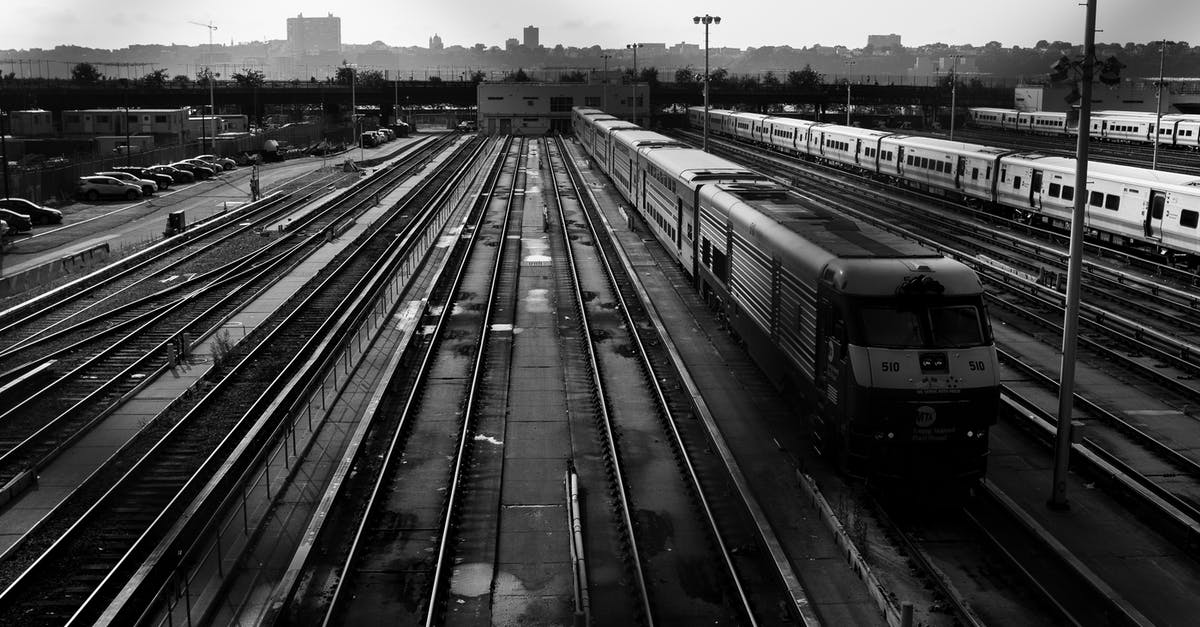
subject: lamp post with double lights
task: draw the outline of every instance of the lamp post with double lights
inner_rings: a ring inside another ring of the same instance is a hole
[[[602,79],[602,108],[606,113],[608,112],[607,103],[608,66],[608,60],[612,58],[613,55],[609,54],[602,54],[601,57],[604,62],[604,73]]]
[[[845,63],[847,67],[846,88],[847,86],[846,113],[846,126],[851,126],[851,70],[856,62],[852,60],[847,60]]]
[[[632,95],[631,103],[633,123],[637,125],[637,105],[636,101],[637,89],[636,90],[638,76],[637,63],[637,49],[644,46],[642,43],[632,43],[626,45],[626,48],[633,51],[633,74],[631,83]]]
[[[709,29],[710,24],[720,24],[721,20],[719,16],[706,15],[693,17],[694,24],[703,24],[705,31],[705,61],[704,84],[704,108],[703,139],[702,148],[706,153],[708,150],[709,102]]]
[[[961,55],[953,55],[950,75],[951,79],[952,95],[952,99],[950,116],[949,139],[953,141],[955,124],[957,75],[956,70],[957,62]]]
[[[1157,84],[1156,107],[1156,123],[1154,128],[1152,166],[1152,170],[1156,170],[1158,157],[1159,143],[1161,135],[1162,102],[1163,72],[1166,40],[1159,41],[1160,47],[1160,57],[1159,76]]]
[[[211,69],[210,65],[206,64],[206,72],[209,89],[210,100],[209,107],[211,115],[215,116],[214,91],[214,74]],[[211,65],[213,55],[212,32],[218,29],[211,21],[208,23],[201,23],[193,21],[188,23],[207,28],[209,36],[208,61]],[[202,112],[202,135],[206,135],[206,119]],[[215,137],[212,144],[210,152],[215,152]],[[216,130],[214,127],[214,135]]]

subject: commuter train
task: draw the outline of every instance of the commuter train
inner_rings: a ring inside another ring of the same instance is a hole
[[[1155,113],[1119,111],[1096,111],[1091,114],[1089,136],[1094,139],[1135,143],[1152,144],[1156,135],[1160,146],[1194,149],[1200,149],[1200,116],[1189,114],[1163,114],[1159,123]],[[1077,123],[1068,123],[1067,113],[1043,111],[1027,112],[1010,109],[990,108],[969,108],[968,113],[969,122],[979,127],[1046,135],[1067,136],[1076,136],[1078,132]]]
[[[815,159],[864,172],[908,186],[981,205],[1027,222],[1065,230],[1069,227],[1075,196],[1075,160],[1030,152],[795,119],[709,109],[709,132],[742,139],[781,152]],[[1100,241],[1168,256],[1167,260],[1200,266],[1200,176],[1166,172],[1090,161],[1085,216],[1088,235]],[[698,128],[703,122],[703,107],[689,108],[689,123]]]
[[[713,307],[722,313],[762,369],[780,388],[799,390],[815,404],[811,422],[814,445],[851,473],[891,484],[966,486],[984,476],[988,453],[988,431],[996,421],[999,395],[998,363],[980,280],[972,269],[902,238],[836,212],[824,204],[779,185],[759,173],[593,109],[574,108],[572,126],[579,142]]]

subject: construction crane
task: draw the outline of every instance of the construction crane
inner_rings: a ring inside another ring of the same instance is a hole
[[[208,82],[210,95],[210,114],[215,116],[214,91],[214,75],[210,68],[206,64]],[[212,33],[218,29],[210,20],[208,24],[191,21],[188,23],[207,28],[209,35],[209,64],[212,60]],[[202,138],[207,135],[206,130],[206,118],[202,114]],[[214,139],[211,152],[215,153],[215,137]]]

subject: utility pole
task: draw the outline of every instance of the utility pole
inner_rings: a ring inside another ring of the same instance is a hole
[[[952,55],[951,79],[952,95],[952,100],[950,116],[949,139],[953,140],[955,124],[956,98],[956,93],[957,79],[956,68],[959,55]]]
[[[1097,0],[1086,0],[1084,59],[1082,63],[1081,96],[1076,161],[1074,201],[1070,235],[1068,274],[1064,328],[1056,435],[1055,459],[1052,484],[1052,494],[1047,505],[1053,509],[1068,509],[1069,505],[1066,495],[1066,478],[1071,447],[1072,429],[1071,419],[1074,393],[1075,359],[1080,302],[1082,254],[1086,204],[1088,196],[1087,181],[1092,85],[1095,62],[1095,32]]]
[[[851,126],[851,70],[856,62],[852,60],[845,61],[847,67],[846,88],[847,86],[846,115],[846,126]]]

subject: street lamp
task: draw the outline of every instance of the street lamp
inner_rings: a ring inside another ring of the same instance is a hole
[[[608,60],[612,58],[613,55],[609,54],[602,54],[601,57],[604,62],[604,74],[602,80],[602,109],[608,113],[607,102],[608,66]]]
[[[1160,59],[1159,78],[1157,84],[1156,107],[1156,123],[1154,128],[1152,166],[1152,170],[1156,170],[1159,146],[1159,141],[1161,138],[1161,122],[1162,112],[1161,112],[1163,77],[1163,69],[1165,53],[1165,48],[1166,40],[1160,41]]]
[[[693,16],[694,24],[704,24],[705,34],[705,62],[704,85],[704,107],[703,140],[702,148],[706,153],[708,150],[709,102],[709,24],[720,24],[721,20],[720,16],[711,16],[707,14],[703,16]]]
[[[357,64],[345,64],[350,71],[350,77],[352,96],[351,124],[352,135],[352,139],[357,142],[360,148],[360,161],[365,160],[364,149],[362,144],[361,135],[358,131],[357,122],[356,95],[356,72]]]
[[[637,74],[637,49],[644,46],[642,43],[632,43],[625,46],[633,51],[633,75],[631,85],[632,98],[631,102],[633,123],[637,125],[637,117],[636,96],[637,92],[636,88],[638,75]]]
[[[950,118],[949,139],[953,140],[955,124],[956,98],[957,75],[956,70],[957,62],[961,55],[952,55],[952,64],[950,73],[952,90],[952,100]]]
[[[214,92],[214,75],[210,65],[206,64],[207,76],[207,80],[209,85],[210,99],[209,107],[211,115],[215,115]],[[209,38],[208,60],[211,65],[213,51],[212,44],[212,32],[218,29],[211,21],[207,24],[192,21],[191,24],[208,28]],[[202,112],[202,136],[206,134],[206,119]],[[215,153],[215,137],[209,151]]]
[[[846,115],[846,126],[851,126],[851,80],[850,76],[851,68],[854,66],[856,62],[852,60],[847,60],[845,63],[847,67],[846,88],[847,86]]]

